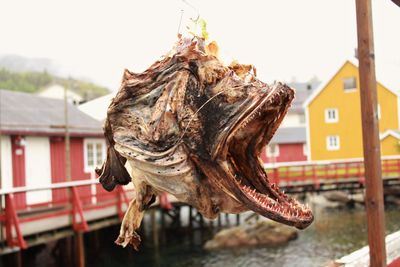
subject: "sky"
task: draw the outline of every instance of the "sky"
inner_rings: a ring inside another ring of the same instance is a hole
[[[305,81],[315,76],[323,80],[349,58],[354,58],[354,51],[357,45],[355,6],[355,0],[248,0],[244,1],[226,0],[164,0],[128,1],[116,0],[112,1],[42,0],[29,1],[11,0],[0,0],[0,54],[16,54],[29,57],[41,57],[50,58],[71,71],[72,75],[88,77],[93,81],[114,90],[118,89],[124,68],[137,72],[141,72],[171,49],[177,39],[178,26],[183,13],[180,32],[185,33],[185,25],[190,25],[190,18],[196,18],[198,14],[207,21],[210,38],[219,44],[222,56],[227,63],[231,60],[237,60],[241,63],[256,65],[258,77],[263,81],[286,80]],[[373,0],[373,15],[377,72],[383,74],[399,84],[400,76],[400,9],[389,0]]]

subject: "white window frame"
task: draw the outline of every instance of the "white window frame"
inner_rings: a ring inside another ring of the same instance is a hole
[[[308,156],[308,148],[307,143],[304,143],[303,146],[303,154],[304,156]]]
[[[271,143],[270,145],[267,145],[266,153],[267,157],[271,158],[274,157],[276,158],[277,157],[280,155],[279,149],[279,145],[277,144],[272,144],[275,148],[275,151],[272,152],[271,149]]]
[[[329,108],[325,109],[325,122],[328,123],[337,123],[339,120],[339,113],[337,108]],[[331,116],[331,114],[333,115],[335,116]]]
[[[299,114],[298,116],[298,120],[300,125],[304,125],[306,123],[306,119],[305,114]]]
[[[381,108],[380,104],[377,104],[377,115],[379,121],[381,118]]]
[[[97,166],[97,156],[96,145],[100,143],[102,147],[102,154],[103,158],[102,160],[103,162],[106,156],[106,144],[104,139],[98,138],[85,138],[84,141],[84,152],[83,150],[84,156],[84,171],[87,173],[93,173],[96,167],[100,167],[102,166]],[[93,146],[93,166],[88,165],[87,148],[88,144],[92,144]]]
[[[354,77],[347,77],[343,78],[343,91],[346,92],[355,92],[357,89],[357,78],[353,76]],[[345,88],[345,81],[349,79],[354,79],[355,83],[354,81],[355,87],[354,87]]]
[[[328,151],[336,151],[340,149],[340,137],[337,135],[331,135],[326,137],[326,147]],[[333,142],[336,144],[333,144],[332,140],[336,140]]]

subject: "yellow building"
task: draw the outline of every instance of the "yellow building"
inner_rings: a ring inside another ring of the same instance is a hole
[[[363,157],[361,116],[360,101],[360,95],[358,67],[350,61],[346,61],[333,76],[328,82],[317,88],[304,104],[306,116],[308,152],[308,160],[321,160],[354,159]],[[378,107],[376,113],[379,119],[379,128],[381,135],[381,156],[400,155],[400,148],[399,144],[400,138],[399,124],[400,114],[400,94],[393,89],[400,90],[400,88],[387,88],[378,81],[377,85],[378,99]]]

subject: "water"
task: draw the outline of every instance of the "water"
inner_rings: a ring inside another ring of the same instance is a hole
[[[310,266],[321,266],[326,263],[358,249],[367,244],[365,214],[364,209],[323,209],[315,210],[315,221],[306,231],[301,231],[297,240],[291,242],[287,245],[275,248],[254,248],[208,252],[202,250],[202,246],[207,239],[211,237],[211,234],[197,232],[193,239],[190,235],[175,235],[171,233],[165,237],[169,245],[164,244],[157,250],[151,246],[150,239],[146,241],[140,252],[134,253],[122,251],[118,248],[114,258],[108,262],[93,259],[88,266],[163,266],[190,267],[205,266],[216,267],[239,266]],[[386,211],[387,234],[400,229],[400,211],[394,207]],[[112,249],[103,253],[109,255],[117,250]],[[125,253],[132,254],[128,257],[124,256]]]
[[[298,238],[286,245],[274,248],[248,248],[208,252],[203,250],[201,245],[213,235],[210,231],[195,231],[194,233],[170,231],[165,233],[158,249],[153,246],[152,237],[148,235],[142,235],[143,241],[139,252],[135,252],[130,248],[123,249],[113,244],[119,228],[113,227],[85,235],[86,261],[88,267],[118,267],[122,266],[165,267],[196,267],[205,266],[214,267],[247,266],[251,267],[262,266],[280,267],[287,266],[306,267],[321,266],[332,260],[339,258],[367,244],[365,213],[362,207],[351,209],[346,208],[340,209],[315,209],[315,221],[309,228],[300,232]],[[59,266],[65,258],[55,256],[54,247],[51,243],[39,250],[24,252],[24,266]],[[387,234],[400,230],[400,209],[396,207],[389,207],[386,211],[386,228]]]

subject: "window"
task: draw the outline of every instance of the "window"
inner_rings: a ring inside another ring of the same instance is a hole
[[[327,136],[326,141],[327,150],[331,150],[329,151],[335,150],[339,150],[340,148],[340,140],[339,136]]]
[[[85,172],[93,172],[96,167],[100,167],[102,164],[105,158],[105,145],[104,140],[98,139],[85,139],[84,146],[84,156],[85,168]]]
[[[343,79],[343,87],[344,91],[352,91],[356,90],[357,86],[357,81],[355,77],[348,77]]]
[[[330,108],[325,110],[325,122],[328,123],[337,123],[339,118],[338,109],[334,108]]]
[[[275,144],[269,144],[267,147],[267,152],[266,150],[267,157],[278,157],[279,155],[279,145]]]

